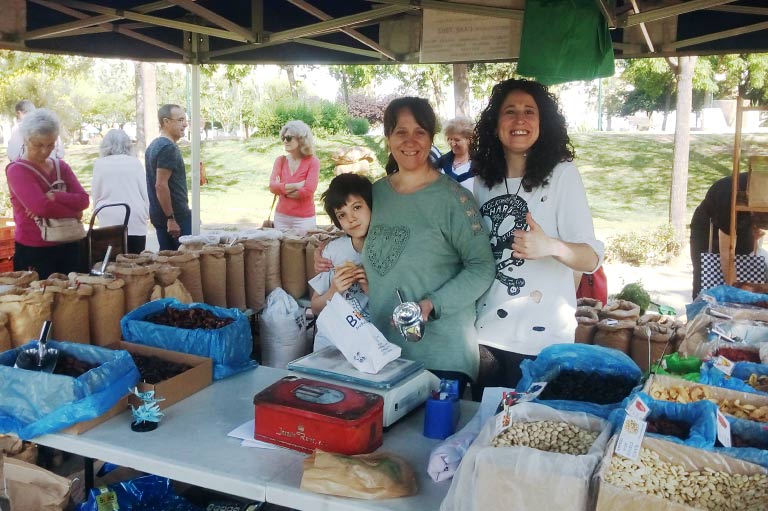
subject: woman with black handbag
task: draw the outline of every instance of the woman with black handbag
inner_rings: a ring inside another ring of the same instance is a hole
[[[55,272],[66,273],[77,270],[79,266],[79,240],[86,236],[81,221],[82,213],[89,205],[89,197],[66,162],[49,157],[59,135],[60,125],[57,116],[47,109],[36,109],[24,117],[20,127],[24,140],[24,150],[21,158],[5,167],[15,224],[15,241],[14,270],[36,270],[42,280]]]

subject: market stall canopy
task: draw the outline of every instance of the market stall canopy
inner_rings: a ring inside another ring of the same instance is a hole
[[[0,48],[17,50],[153,61],[201,63],[274,64],[365,64],[393,62],[419,63],[516,60],[520,55],[526,0],[199,0],[170,0],[150,2],[139,0],[98,1],[0,0],[3,15],[0,19]],[[610,30],[616,58],[758,52],[768,51],[768,6],[764,0],[593,0]],[[554,0],[566,5],[580,0]],[[528,0],[552,4],[553,0]]]

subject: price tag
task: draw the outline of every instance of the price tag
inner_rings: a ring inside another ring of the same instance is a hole
[[[727,375],[730,376],[732,372],[734,367],[734,363],[725,357],[723,356],[718,356],[713,363],[714,367],[718,369]]]
[[[106,487],[102,488],[102,493],[96,496],[97,511],[117,511],[119,508],[117,501],[116,493],[112,491],[107,491]]]
[[[534,400],[541,394],[546,387],[548,382],[534,382],[528,389],[525,394],[523,398],[521,398],[521,402]]]
[[[640,450],[647,424],[644,420],[637,419],[628,415],[625,419],[616,444],[615,453],[635,461],[639,458]]]
[[[721,444],[725,447],[732,447],[732,442],[730,424],[724,415],[718,410],[716,417],[717,433],[717,437]]]
[[[649,414],[650,413],[650,409],[641,398],[637,396],[630,402],[626,409],[627,414],[632,417],[639,420],[644,421]]]
[[[605,320],[605,325],[610,326],[614,326],[618,324],[619,322],[618,320],[610,318],[606,319]]]

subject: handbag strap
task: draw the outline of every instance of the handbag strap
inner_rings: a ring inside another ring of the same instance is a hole
[[[64,183],[61,178],[60,164],[58,158],[53,158],[54,165],[56,170],[56,179],[52,184],[39,170],[23,161],[18,160],[13,163],[21,165],[32,171],[34,173],[49,187],[49,191],[54,190],[56,186],[60,183]]]
[[[273,200],[271,205],[268,217],[268,219],[266,220],[270,221],[272,216],[273,212],[277,199],[278,195],[276,194],[273,195]]]

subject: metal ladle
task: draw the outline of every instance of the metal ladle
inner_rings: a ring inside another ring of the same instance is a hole
[[[112,275],[105,271],[106,270],[111,255],[112,249],[112,245],[109,245],[106,252],[99,270],[91,269],[90,271],[90,275],[95,276],[103,276],[107,277]]]
[[[417,342],[421,340],[424,332],[424,322],[421,317],[422,313],[420,306],[414,302],[405,302],[399,289],[395,289],[400,303],[395,308],[392,315],[393,322],[405,340],[411,342]]]
[[[37,348],[31,348],[21,351],[17,357],[14,367],[28,370],[52,373],[55,367],[59,356],[58,349],[46,347],[52,330],[52,322],[47,320],[43,322],[42,329],[39,338]]]

